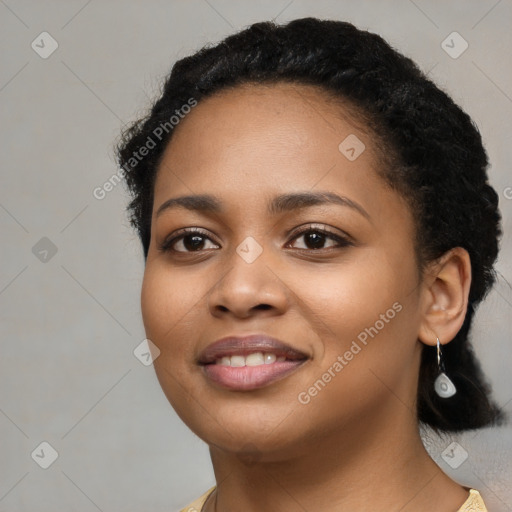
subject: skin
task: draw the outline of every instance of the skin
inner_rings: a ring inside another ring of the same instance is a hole
[[[409,206],[378,174],[380,158],[371,135],[343,106],[335,106],[320,89],[307,85],[278,84],[270,86],[240,86],[202,100],[177,127],[163,157],[155,184],[151,240],[140,299],[146,335],[162,351],[153,364],[163,391],[181,419],[209,445],[218,488],[203,510],[212,511],[394,510],[456,512],[469,493],[443,473],[426,452],[419,436],[415,407],[421,347],[449,342],[461,327],[466,310],[471,275],[469,257],[463,249],[452,249],[420,275],[413,245],[415,227]],[[308,354],[309,360],[286,378],[259,389],[245,392],[226,390],[208,380],[195,360],[204,348],[223,336],[267,333]],[[402,308],[307,405],[298,402],[298,394],[309,389],[366,328],[372,326],[397,302]],[[345,205],[323,204],[270,214],[266,203],[277,195],[297,192],[332,192],[356,202],[367,214]],[[192,194],[214,194],[222,204],[222,212],[195,211],[182,207],[169,208],[157,216],[157,209],[169,199]],[[166,252],[158,249],[165,240],[185,227],[197,227],[206,232],[198,250],[181,238]],[[367,147],[355,161],[349,161],[337,147],[350,134],[355,134]],[[310,232],[294,235],[296,228],[307,230],[310,223],[351,241],[341,245],[328,235],[313,249]],[[248,264],[235,250],[250,235],[264,250],[254,262]]]

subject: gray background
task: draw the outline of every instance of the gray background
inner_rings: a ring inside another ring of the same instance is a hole
[[[498,268],[501,280],[478,312],[474,340],[476,351],[495,390],[496,399],[511,413],[510,343],[512,304],[511,232],[512,204],[511,146],[512,88],[510,65],[512,1],[326,1],[276,0],[255,2],[224,0],[164,1],[30,1],[0,0],[0,29],[1,47],[0,96],[2,157],[0,199],[1,255],[0,278],[1,351],[0,366],[0,511],[176,511],[214,484],[207,446],[182,425],[162,393],[152,367],[143,365],[132,352],[145,337],[140,315],[139,294],[143,268],[142,251],[123,211],[129,196],[120,184],[99,201],[92,194],[117,172],[112,147],[122,125],[140,115],[174,61],[253,22],[276,18],[279,23],[306,16],[347,20],[379,34],[414,60],[472,116],[482,133],[492,163],[491,180],[500,195],[505,231]],[[438,438],[430,435],[424,439],[434,459],[456,480],[480,489],[492,512],[512,511],[512,426]],[[455,30],[470,44],[456,60],[445,52],[440,43]],[[467,453],[467,459],[455,470],[446,463],[441,453],[454,441]],[[47,470],[35,463],[50,455],[30,456],[46,440],[60,455]],[[45,60],[30,46],[33,40],[47,51],[50,45],[37,36],[47,30],[60,46]]]

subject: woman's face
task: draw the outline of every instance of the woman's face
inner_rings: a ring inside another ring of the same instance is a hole
[[[255,445],[263,458],[301,449],[319,433],[327,435],[353,428],[363,429],[390,414],[413,411],[421,348],[417,338],[421,318],[419,278],[413,245],[414,230],[411,212],[401,197],[378,176],[379,162],[370,134],[348,121],[347,115],[313,86],[281,84],[270,86],[245,86],[204,99],[179,123],[164,154],[155,185],[151,240],[142,287],[142,313],[147,336],[161,351],[154,363],[160,384],[174,409],[189,427],[206,442],[229,451],[241,451]],[[304,359],[282,362],[277,349],[263,347],[263,362],[258,354],[244,360],[236,343],[229,348],[235,357],[208,365],[198,363],[208,346],[225,336],[246,336],[255,334],[271,336],[290,346]],[[180,200],[157,212],[169,199],[209,195],[210,201]]]

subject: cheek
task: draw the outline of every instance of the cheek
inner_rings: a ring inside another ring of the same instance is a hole
[[[415,342],[419,320],[419,295],[415,291],[417,284],[416,267],[412,261],[386,260],[384,255],[374,255],[366,259],[361,259],[335,272],[326,273],[323,277],[301,282],[302,289],[313,289],[312,303],[316,304],[315,311],[324,324],[329,326],[331,332],[323,341],[323,352],[316,361],[318,378],[326,377],[329,390],[317,402],[315,408],[334,400],[342,404],[349,404],[357,394],[360,405],[382,399],[392,389],[400,396],[413,388],[417,363],[417,347]]]
[[[415,298],[415,294],[411,293],[417,284],[414,266],[406,261],[391,261],[383,254],[371,251],[361,252],[361,255],[348,258],[346,262],[335,266],[327,265],[313,272],[293,272],[291,284],[296,296],[300,298],[304,306],[302,314],[309,314],[309,321],[314,325],[315,319],[332,329],[332,334],[339,335],[340,346],[366,328],[372,326],[383,315],[394,320],[398,306],[392,307],[397,301],[403,307],[405,302]]]
[[[194,377],[190,373],[190,369],[184,363],[192,358],[192,345],[193,334],[197,329],[198,319],[194,317],[195,308],[203,293],[189,278],[185,278],[179,272],[172,272],[164,266],[152,261],[146,265],[141,291],[141,311],[146,335],[159,349],[160,353],[154,362],[154,368],[162,389],[170,403],[181,416],[182,412],[187,410],[186,404]]]
[[[197,287],[194,283],[194,278],[186,279],[179,273],[172,273],[156,263],[149,263],[146,267],[142,284],[141,295],[141,309],[143,321],[147,337],[153,341],[162,352],[173,346],[173,350],[179,350],[178,335],[180,328],[189,321],[189,316],[193,315],[194,307],[201,295]]]
[[[322,403],[328,404],[332,399],[348,404],[356,392],[362,401],[380,397],[382,392],[387,392],[386,384],[391,389],[404,388],[413,381],[417,353],[415,341],[419,322],[418,317],[419,298],[417,291],[417,274],[414,260],[405,258],[395,258],[383,253],[368,251],[363,257],[347,259],[346,264],[324,269],[320,272],[302,274],[300,279],[295,279],[294,287],[297,296],[305,300],[301,316],[308,316],[309,329],[316,330],[320,343],[315,345],[314,372],[317,379],[325,376],[330,391],[317,401],[317,407]],[[302,382],[304,392],[315,383],[310,379]]]

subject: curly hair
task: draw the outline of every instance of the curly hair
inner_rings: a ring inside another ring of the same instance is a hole
[[[131,225],[138,231],[146,260],[150,244],[154,183],[160,161],[173,132],[168,120],[189,105],[217,92],[246,84],[273,84],[281,82],[315,85],[331,98],[337,98],[357,111],[367,128],[374,134],[373,141],[383,160],[379,172],[386,183],[403,196],[409,204],[415,222],[418,263],[420,270],[452,248],[461,247],[468,251],[471,261],[472,279],[466,316],[462,327],[454,339],[443,347],[446,369],[458,392],[450,398],[439,398],[432,388],[438,370],[435,350],[428,346],[423,346],[417,397],[417,415],[420,422],[438,431],[461,431],[502,423],[504,413],[493,400],[468,337],[475,310],[495,281],[494,263],[497,257],[501,228],[497,194],[489,184],[487,175],[488,159],[478,130],[470,118],[449,96],[426,77],[412,60],[398,52],[379,36],[345,22],[308,17],[280,25],[270,22],[256,23],[214,45],[206,45],[194,54],[176,62],[166,78],[160,98],[155,101],[147,115],[124,130],[116,148],[118,160],[132,199],[128,207]],[[133,157],[149,140],[155,145],[142,160]]]

